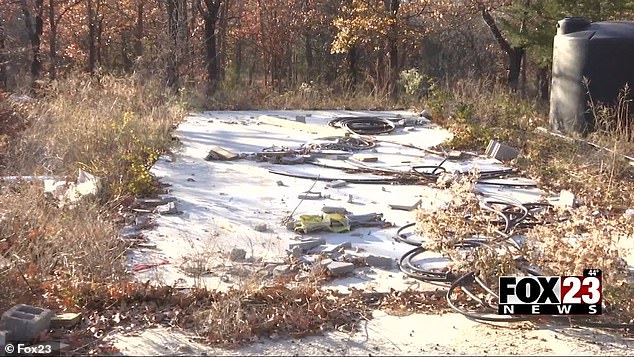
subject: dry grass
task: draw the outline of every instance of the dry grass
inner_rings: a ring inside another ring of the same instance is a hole
[[[183,106],[157,83],[150,82],[142,83],[135,78],[104,77],[97,79],[78,76],[53,84],[46,91],[46,96],[38,101],[29,113],[31,124],[8,149],[8,165],[6,172],[21,174],[74,175],[79,167],[104,178],[111,196],[133,193],[142,193],[150,188],[151,180],[147,171],[159,154],[171,147],[170,129],[184,114]]]
[[[5,263],[0,272],[0,276],[4,283],[0,285],[0,305],[30,301],[40,303],[44,286],[53,282],[90,281],[115,281],[125,278],[124,265],[126,246],[119,240],[114,226],[101,209],[93,202],[85,202],[74,208],[60,209],[45,197],[40,186],[35,184],[16,184],[0,188],[0,206],[3,207],[0,228],[0,258]]]
[[[618,123],[630,123],[624,119],[603,117],[601,128],[606,129],[592,135],[592,140],[610,144],[611,151],[598,149],[576,138],[567,140],[537,130],[538,126],[548,127],[545,114],[532,105],[495,86],[479,83],[459,86],[454,93],[435,94],[436,118],[456,135],[448,145],[453,148],[483,151],[490,139],[500,140],[520,149],[520,157],[512,163],[526,175],[538,181],[542,188],[557,193],[563,189],[572,191],[583,206],[577,209],[548,211],[543,217],[549,224],[540,224],[520,232],[528,238],[521,251],[511,250],[474,249],[467,254],[457,254],[454,248],[457,240],[479,236],[500,239],[496,217],[481,207],[473,190],[474,177],[467,177],[450,187],[455,199],[441,212],[420,212],[418,216],[418,228],[431,242],[431,247],[442,252],[453,260],[453,270],[465,269],[478,271],[481,277],[495,287],[498,275],[523,274],[515,258],[520,254],[548,275],[578,275],[585,268],[595,267],[603,269],[605,294],[612,315],[627,320],[634,318],[632,314],[634,287],[626,281],[629,273],[623,258],[627,253],[619,243],[634,236],[631,223],[623,215],[624,210],[634,206],[634,179],[632,167],[620,154],[628,147],[621,124],[609,128],[605,123],[610,120]],[[622,108],[602,112],[623,115]]]
[[[354,91],[336,91],[322,84],[302,84],[297,88],[287,90],[283,92],[277,92],[258,84],[251,86],[235,86],[227,85],[210,99],[203,95],[204,90],[195,90],[186,95],[192,98],[191,103],[194,107],[206,110],[263,110],[267,109],[322,110],[379,110],[416,109],[420,104],[417,98],[404,96],[396,102],[390,99],[388,95],[383,93],[372,93],[365,88]]]
[[[152,192],[155,183],[148,170],[160,153],[171,147],[170,128],[183,117],[184,106],[155,82],[140,83],[137,78],[103,77],[99,79],[79,76],[49,85],[44,96],[24,105],[9,104],[1,99],[2,134],[7,134],[2,158],[4,165],[0,171],[0,175],[34,175],[75,176],[79,167],[103,178],[105,185],[102,195],[96,199],[85,199],[74,207],[60,208],[43,194],[42,182],[18,183],[0,182],[0,203],[2,218],[0,229],[0,278],[3,282],[0,294],[2,304],[32,301],[41,303],[42,289],[51,284],[66,286],[82,282],[115,282],[128,277],[124,270],[126,246],[119,240],[115,220],[118,198]],[[73,302],[74,297],[70,293],[66,298]]]

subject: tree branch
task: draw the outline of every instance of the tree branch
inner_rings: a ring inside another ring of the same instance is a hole
[[[509,53],[513,50],[510,44],[505,38],[498,26],[493,17],[490,13],[485,7],[481,5],[480,8],[482,17],[484,21],[491,31],[496,40],[500,46],[506,53]]]

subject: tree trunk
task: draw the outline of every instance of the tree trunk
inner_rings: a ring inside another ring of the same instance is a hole
[[[513,91],[517,91],[518,88],[522,65],[522,61],[525,52],[524,48],[518,47],[512,47],[508,53],[507,51],[509,66],[507,78],[507,82],[509,86]]]
[[[5,31],[4,22],[2,18],[0,18],[0,89],[5,90],[7,89],[7,62],[8,60],[6,54],[6,38]]]
[[[483,5],[480,10],[483,19],[491,31],[494,37],[502,49],[507,55],[508,61],[507,84],[511,90],[516,91],[518,86],[519,79],[521,72],[522,60],[525,50],[523,47],[517,47],[511,46],[511,43],[506,39],[497,25],[494,18]]]
[[[542,101],[548,101],[549,99],[550,79],[549,70],[548,68],[540,67],[537,74],[538,82],[537,88],[538,92],[538,99]]]
[[[21,9],[24,17],[24,20],[31,46],[31,53],[32,55],[30,71],[31,74],[32,86],[35,86],[40,76],[42,65],[40,57],[40,50],[41,38],[43,31],[43,0],[35,0],[35,5],[36,15],[34,20],[28,8],[26,0],[20,0]]]
[[[349,50],[346,55],[346,59],[348,70],[348,75],[350,79],[350,83],[353,89],[355,89],[357,85],[358,74],[357,71],[357,61],[358,51],[357,46],[353,45]]]
[[[242,55],[243,47],[242,42],[241,40],[237,40],[235,47],[235,59],[234,76],[236,80],[237,83],[240,83],[243,61],[243,53]]]
[[[177,34],[178,20],[177,7],[176,0],[167,0],[166,8],[167,16],[169,43],[169,51],[167,60],[166,77],[167,86],[171,88],[175,91],[178,89],[179,83],[179,76],[177,63],[178,33]]]
[[[51,80],[55,80],[57,75],[57,58],[56,54],[57,42],[57,22],[55,18],[55,0],[49,0],[48,18],[49,24],[49,29],[50,34],[49,39],[49,77]]]
[[[90,74],[94,74],[97,59],[96,46],[96,31],[97,33],[96,24],[95,13],[93,5],[93,0],[87,0],[87,18],[88,24],[88,57],[87,70]]]
[[[207,78],[207,94],[211,96],[215,93],[219,77],[216,31],[216,25],[218,21],[221,0],[204,0],[205,9],[203,9],[199,2],[198,6],[204,23],[205,62]]]
[[[385,2],[389,16],[392,21],[389,27],[388,42],[388,62],[389,67],[388,78],[388,91],[391,98],[396,99],[398,94],[397,89],[397,83],[399,66],[398,62],[397,25],[397,16],[400,4],[400,0],[387,0]]]
[[[304,37],[304,44],[306,64],[305,81],[308,82],[313,78],[313,53],[311,41],[311,38],[309,34],[305,34]]]
[[[205,20],[205,43],[206,53],[205,60],[207,75],[207,90],[209,95],[213,95],[216,89],[218,78],[218,72],[217,53],[216,44],[215,25],[215,21]]]
[[[136,14],[135,37],[135,45],[134,47],[136,56],[139,57],[143,55],[143,51],[144,23],[144,0],[138,0],[136,10]]]

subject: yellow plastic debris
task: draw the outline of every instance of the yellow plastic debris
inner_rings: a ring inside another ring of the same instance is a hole
[[[321,230],[329,230],[336,233],[344,232],[350,230],[350,224],[348,218],[342,214],[332,213],[334,214],[316,215],[301,215],[294,225],[294,231],[304,233]]]

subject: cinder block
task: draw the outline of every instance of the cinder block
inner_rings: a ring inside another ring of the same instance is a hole
[[[324,244],[326,243],[325,240],[320,238],[321,239],[314,239],[303,241],[289,243],[289,250],[294,251],[292,250],[296,248],[297,247],[303,251],[301,252],[305,252],[309,250]]]
[[[342,180],[336,180],[327,184],[326,187],[331,188],[338,188],[346,186],[348,184],[346,181]]]
[[[327,268],[330,272],[332,274],[336,276],[344,275],[350,273],[354,270],[354,264],[346,262],[340,262],[334,261],[329,264],[328,264]]]
[[[370,255],[366,257],[365,261],[367,265],[374,267],[387,268],[391,268],[393,267],[395,262],[394,259],[388,257],[380,256]]]
[[[23,304],[19,304],[14,306],[3,314],[0,320],[0,330],[5,330],[9,332],[9,336],[12,341],[23,342],[29,342],[35,339],[43,330],[48,330],[54,313],[50,310]]]
[[[233,248],[230,253],[230,260],[233,261],[244,261],[246,257],[246,250],[237,248]]]
[[[516,149],[508,145],[498,142],[494,140],[491,140],[488,145],[486,150],[486,154],[491,157],[501,161],[506,161],[515,159],[519,154],[519,150]]]
[[[325,207],[322,207],[322,212],[328,214],[345,214],[349,212],[343,207],[323,206]]]
[[[329,256],[333,256],[334,255],[342,252],[346,249],[351,249],[352,247],[352,243],[350,242],[344,242],[339,244],[333,245],[328,245],[320,246],[310,250],[308,253],[313,254],[325,254]]]
[[[50,327],[53,329],[58,328],[70,328],[76,325],[81,321],[82,315],[81,313],[63,313],[54,316],[51,321]]]

